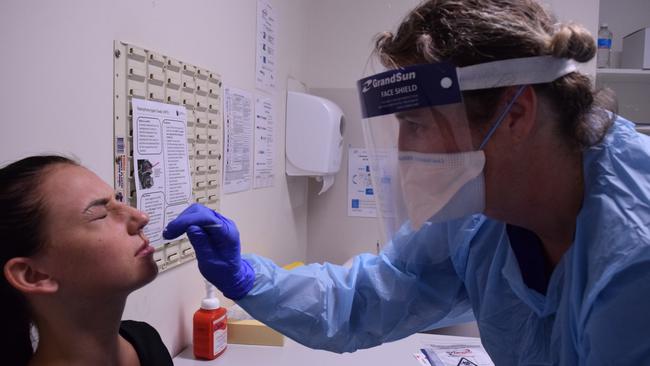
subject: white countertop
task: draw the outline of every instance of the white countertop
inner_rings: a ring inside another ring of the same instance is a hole
[[[340,354],[319,350],[314,350],[301,345],[290,339],[285,337],[285,343],[283,347],[229,344],[224,354],[212,361],[195,360],[190,346],[173,359],[175,366],[222,365],[234,366],[243,365],[260,365],[271,366],[276,365],[289,366],[293,365],[300,366],[351,365],[357,366],[394,365],[419,365],[413,355],[424,345],[429,343],[446,344],[455,343],[480,344],[479,338],[426,334],[416,334],[406,338],[372,348],[358,351],[351,353]]]

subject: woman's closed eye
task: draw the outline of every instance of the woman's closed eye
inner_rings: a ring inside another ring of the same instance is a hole
[[[102,219],[108,217],[108,205],[111,199],[104,198],[100,198],[102,199],[93,200],[86,208],[83,212],[84,216],[88,217],[89,221],[93,221]]]
[[[89,216],[90,221],[94,221],[103,219],[107,217],[108,215],[108,211],[106,207],[93,207],[92,209],[87,212],[88,218]]]

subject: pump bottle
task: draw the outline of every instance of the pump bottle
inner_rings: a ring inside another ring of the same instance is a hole
[[[215,294],[215,287],[206,280],[206,296],[201,303],[201,308],[194,313],[193,320],[193,348],[194,356],[199,359],[212,360],[218,357],[225,351],[227,344],[227,324],[226,309],[220,306],[219,300]]]

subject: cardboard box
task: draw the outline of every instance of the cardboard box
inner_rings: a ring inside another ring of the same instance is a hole
[[[228,343],[235,344],[257,345],[278,346],[284,346],[284,336],[271,328],[256,320],[242,320],[232,321],[228,320],[227,330]]]
[[[621,57],[621,68],[640,69],[650,69],[650,27],[646,27],[624,37],[623,40],[623,49]]]

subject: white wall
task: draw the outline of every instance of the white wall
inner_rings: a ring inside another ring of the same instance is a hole
[[[256,16],[256,1],[161,0],[73,1],[4,0],[0,4],[0,43],[3,48],[0,72],[0,108],[3,112],[0,139],[0,165],[30,154],[49,152],[75,154],[110,185],[113,181],[112,138],[113,39],[127,41],[221,73],[226,84],[255,91],[254,76]],[[277,108],[275,187],[224,196],[222,203],[223,212],[234,219],[240,228],[244,251],[263,254],[281,263],[304,259],[306,255],[306,179],[286,180],[284,172],[284,116],[287,75],[302,79],[304,63],[300,47],[302,33],[306,26],[303,21],[303,3],[298,0],[274,1],[278,22],[278,77],[280,88],[274,97]],[[188,344],[191,338],[191,316],[203,296],[202,281],[193,262],[163,273],[152,283],[132,295],[128,301],[124,317],[148,321],[158,329],[171,352],[175,354]]]
[[[355,82],[363,76],[364,68],[373,47],[373,38],[377,33],[387,30],[394,30],[408,12],[420,2],[419,0],[304,0],[308,27],[305,31],[304,41],[306,76],[305,82],[311,88],[355,88]]]
[[[311,93],[333,101],[341,108],[345,116],[345,128],[341,169],[336,176],[334,185],[322,195],[317,195],[322,185],[311,178],[309,185],[308,243],[307,252],[307,259],[311,262],[326,262],[342,264],[355,255],[363,252],[376,253],[376,244],[381,241],[380,226],[377,218],[347,217],[348,146],[357,147],[365,147],[361,126],[360,112],[356,89],[346,88],[311,88]]]
[[[573,0],[569,1],[561,0],[537,0],[548,5],[552,11],[558,18],[562,22],[572,22],[580,24],[584,26],[595,36],[597,35],[598,25],[599,0]]]
[[[365,66],[373,48],[374,35],[386,30],[393,31],[407,13],[418,4],[418,0],[331,0],[325,1],[305,0],[306,20],[309,25],[303,38],[305,54],[305,81],[311,93],[330,99],[339,105],[345,114],[346,126],[342,164],[333,188],[319,196],[320,184],[310,180],[308,231],[308,260],[318,262],[325,261],[342,264],[353,255],[363,252],[376,252],[376,244],[380,237],[378,220],[374,218],[347,217],[347,158],[348,146],[357,147],[365,146],[361,128],[360,112],[355,82],[363,76]]]
[[[650,27],[650,1],[646,0],[600,0],[599,24],[606,23],[613,34],[613,38],[612,51],[614,52],[615,60],[618,62],[619,53],[622,51],[622,38],[627,35],[644,27]],[[617,62],[613,66],[618,66]]]

